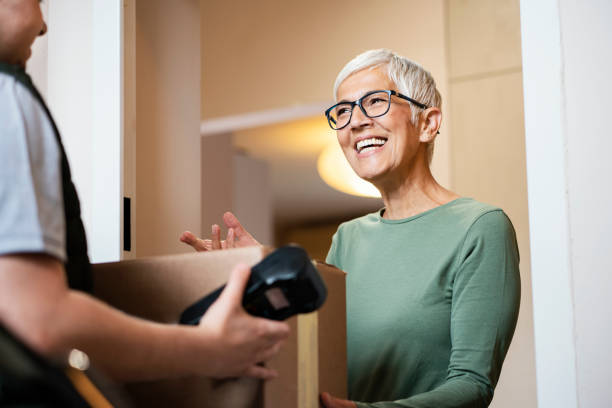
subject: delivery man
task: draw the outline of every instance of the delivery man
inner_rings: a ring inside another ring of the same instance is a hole
[[[191,375],[218,377],[249,376],[266,379],[277,375],[273,370],[256,364],[275,355],[289,332],[288,324],[252,317],[242,309],[241,298],[250,273],[248,266],[240,266],[233,270],[225,291],[196,327],[159,324],[129,316],[107,305],[88,294],[92,284],[85,234],[80,216],[80,207],[59,133],[45,104],[25,71],[25,65],[31,53],[31,46],[36,37],[47,32],[38,0],[0,0],[0,324],[37,353],[48,358],[65,355],[71,349],[83,350],[96,366],[117,380],[148,380]]]

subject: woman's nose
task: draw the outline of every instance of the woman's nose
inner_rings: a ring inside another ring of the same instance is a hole
[[[353,110],[350,121],[349,126],[353,128],[361,127],[368,124],[372,123],[372,119],[365,114],[360,106],[356,105]]]

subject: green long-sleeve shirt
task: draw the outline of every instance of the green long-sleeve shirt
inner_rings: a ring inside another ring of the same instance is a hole
[[[356,401],[359,408],[435,407],[486,407],[490,403],[517,321],[520,297],[519,256],[512,224],[502,210],[467,198],[461,198],[413,217],[400,220],[386,220],[377,212],[342,224],[334,236],[327,260],[347,272],[347,336],[349,399]]]

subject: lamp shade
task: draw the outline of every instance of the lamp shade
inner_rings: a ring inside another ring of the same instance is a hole
[[[365,197],[380,197],[379,191],[370,183],[358,177],[350,166],[343,153],[338,143],[334,141],[327,146],[320,154],[318,159],[317,166],[318,172],[320,176],[330,187],[347,194]]]

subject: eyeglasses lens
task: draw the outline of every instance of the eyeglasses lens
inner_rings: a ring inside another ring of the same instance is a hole
[[[370,94],[363,97],[359,100],[361,105],[367,116],[371,118],[384,115],[388,111],[390,103],[390,98],[387,92],[382,91]],[[351,102],[337,104],[329,113],[329,123],[333,129],[340,129],[347,125],[351,118],[352,112],[355,107]]]

